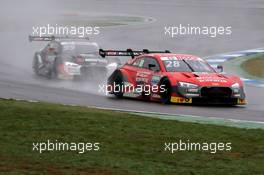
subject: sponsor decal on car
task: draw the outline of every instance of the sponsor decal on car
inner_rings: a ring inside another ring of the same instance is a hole
[[[227,80],[225,78],[221,78],[209,77],[197,77],[196,79],[200,82],[218,82],[227,83]]]
[[[139,83],[148,83],[148,76],[151,74],[147,72],[138,72],[136,75],[136,82]]]
[[[204,61],[204,60],[198,57],[190,55],[176,55],[172,56],[163,56],[159,58],[163,61],[166,61],[171,60],[169,61],[178,60],[184,60],[182,59],[187,60],[195,60]]]
[[[171,102],[174,103],[192,103],[192,98],[188,98],[178,97],[173,97],[172,95],[171,100]]]
[[[150,82],[151,85],[157,85],[159,82],[161,78],[160,76],[154,76],[156,75],[152,76],[152,78]]]
[[[246,104],[247,103],[245,99],[238,99],[237,104]]]

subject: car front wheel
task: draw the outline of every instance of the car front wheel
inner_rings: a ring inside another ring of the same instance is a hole
[[[171,95],[171,85],[168,79],[166,78],[162,80],[160,84],[161,91],[160,92],[161,102],[165,104],[166,104],[170,103]]]

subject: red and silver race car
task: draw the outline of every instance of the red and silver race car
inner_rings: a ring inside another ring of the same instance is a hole
[[[130,49],[125,51],[119,50],[104,50],[100,49],[99,53],[102,57],[111,56],[132,56],[123,66],[116,69],[108,79],[107,89],[108,93],[113,94],[117,97],[121,97],[126,96],[140,99],[144,99],[154,101],[160,101],[164,103],[181,103],[214,104],[242,105],[246,104],[244,88],[243,84],[240,78],[236,76],[228,75],[218,72],[214,69],[203,59],[196,56],[184,54],[175,54],[168,51],[151,51],[147,50],[139,51],[134,51]]]

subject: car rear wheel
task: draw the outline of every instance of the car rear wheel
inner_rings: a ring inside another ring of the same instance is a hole
[[[39,60],[38,56],[40,55],[35,54],[34,58],[33,59],[33,70],[35,74],[39,76],[40,75],[39,68],[39,62],[38,58]]]
[[[165,104],[166,104],[170,103],[171,95],[171,85],[168,79],[166,78],[162,80],[160,84],[160,87],[163,89],[161,93],[160,91],[161,102]]]
[[[123,92],[124,94],[123,89],[123,85],[124,85],[123,81],[123,77],[121,73],[118,73],[115,78],[113,82],[113,86],[114,84],[113,88],[114,92],[112,93],[118,98],[122,98],[123,96]]]

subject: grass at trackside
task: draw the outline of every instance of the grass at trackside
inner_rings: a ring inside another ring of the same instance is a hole
[[[258,77],[263,79],[264,77],[264,55],[262,54],[263,55],[258,55],[257,57],[250,59],[242,63],[241,66],[248,74]]]
[[[114,174],[124,174],[128,175],[133,174],[156,175],[169,174],[240,174],[257,174],[259,175],[264,173],[264,130],[251,130],[209,125],[171,121],[139,117],[128,114],[80,107],[74,107],[42,103],[32,103],[7,100],[0,100],[0,174],[95,174],[105,175]],[[41,154],[32,151],[32,142],[44,142],[48,140],[57,140],[63,142],[100,142],[100,151],[89,152],[82,154],[68,151],[66,152],[45,152]],[[213,154],[206,152],[193,151],[185,152],[176,152],[173,154],[164,151],[164,142],[178,142],[180,139],[185,140],[189,139],[192,142],[232,142],[232,152],[224,151]]]

